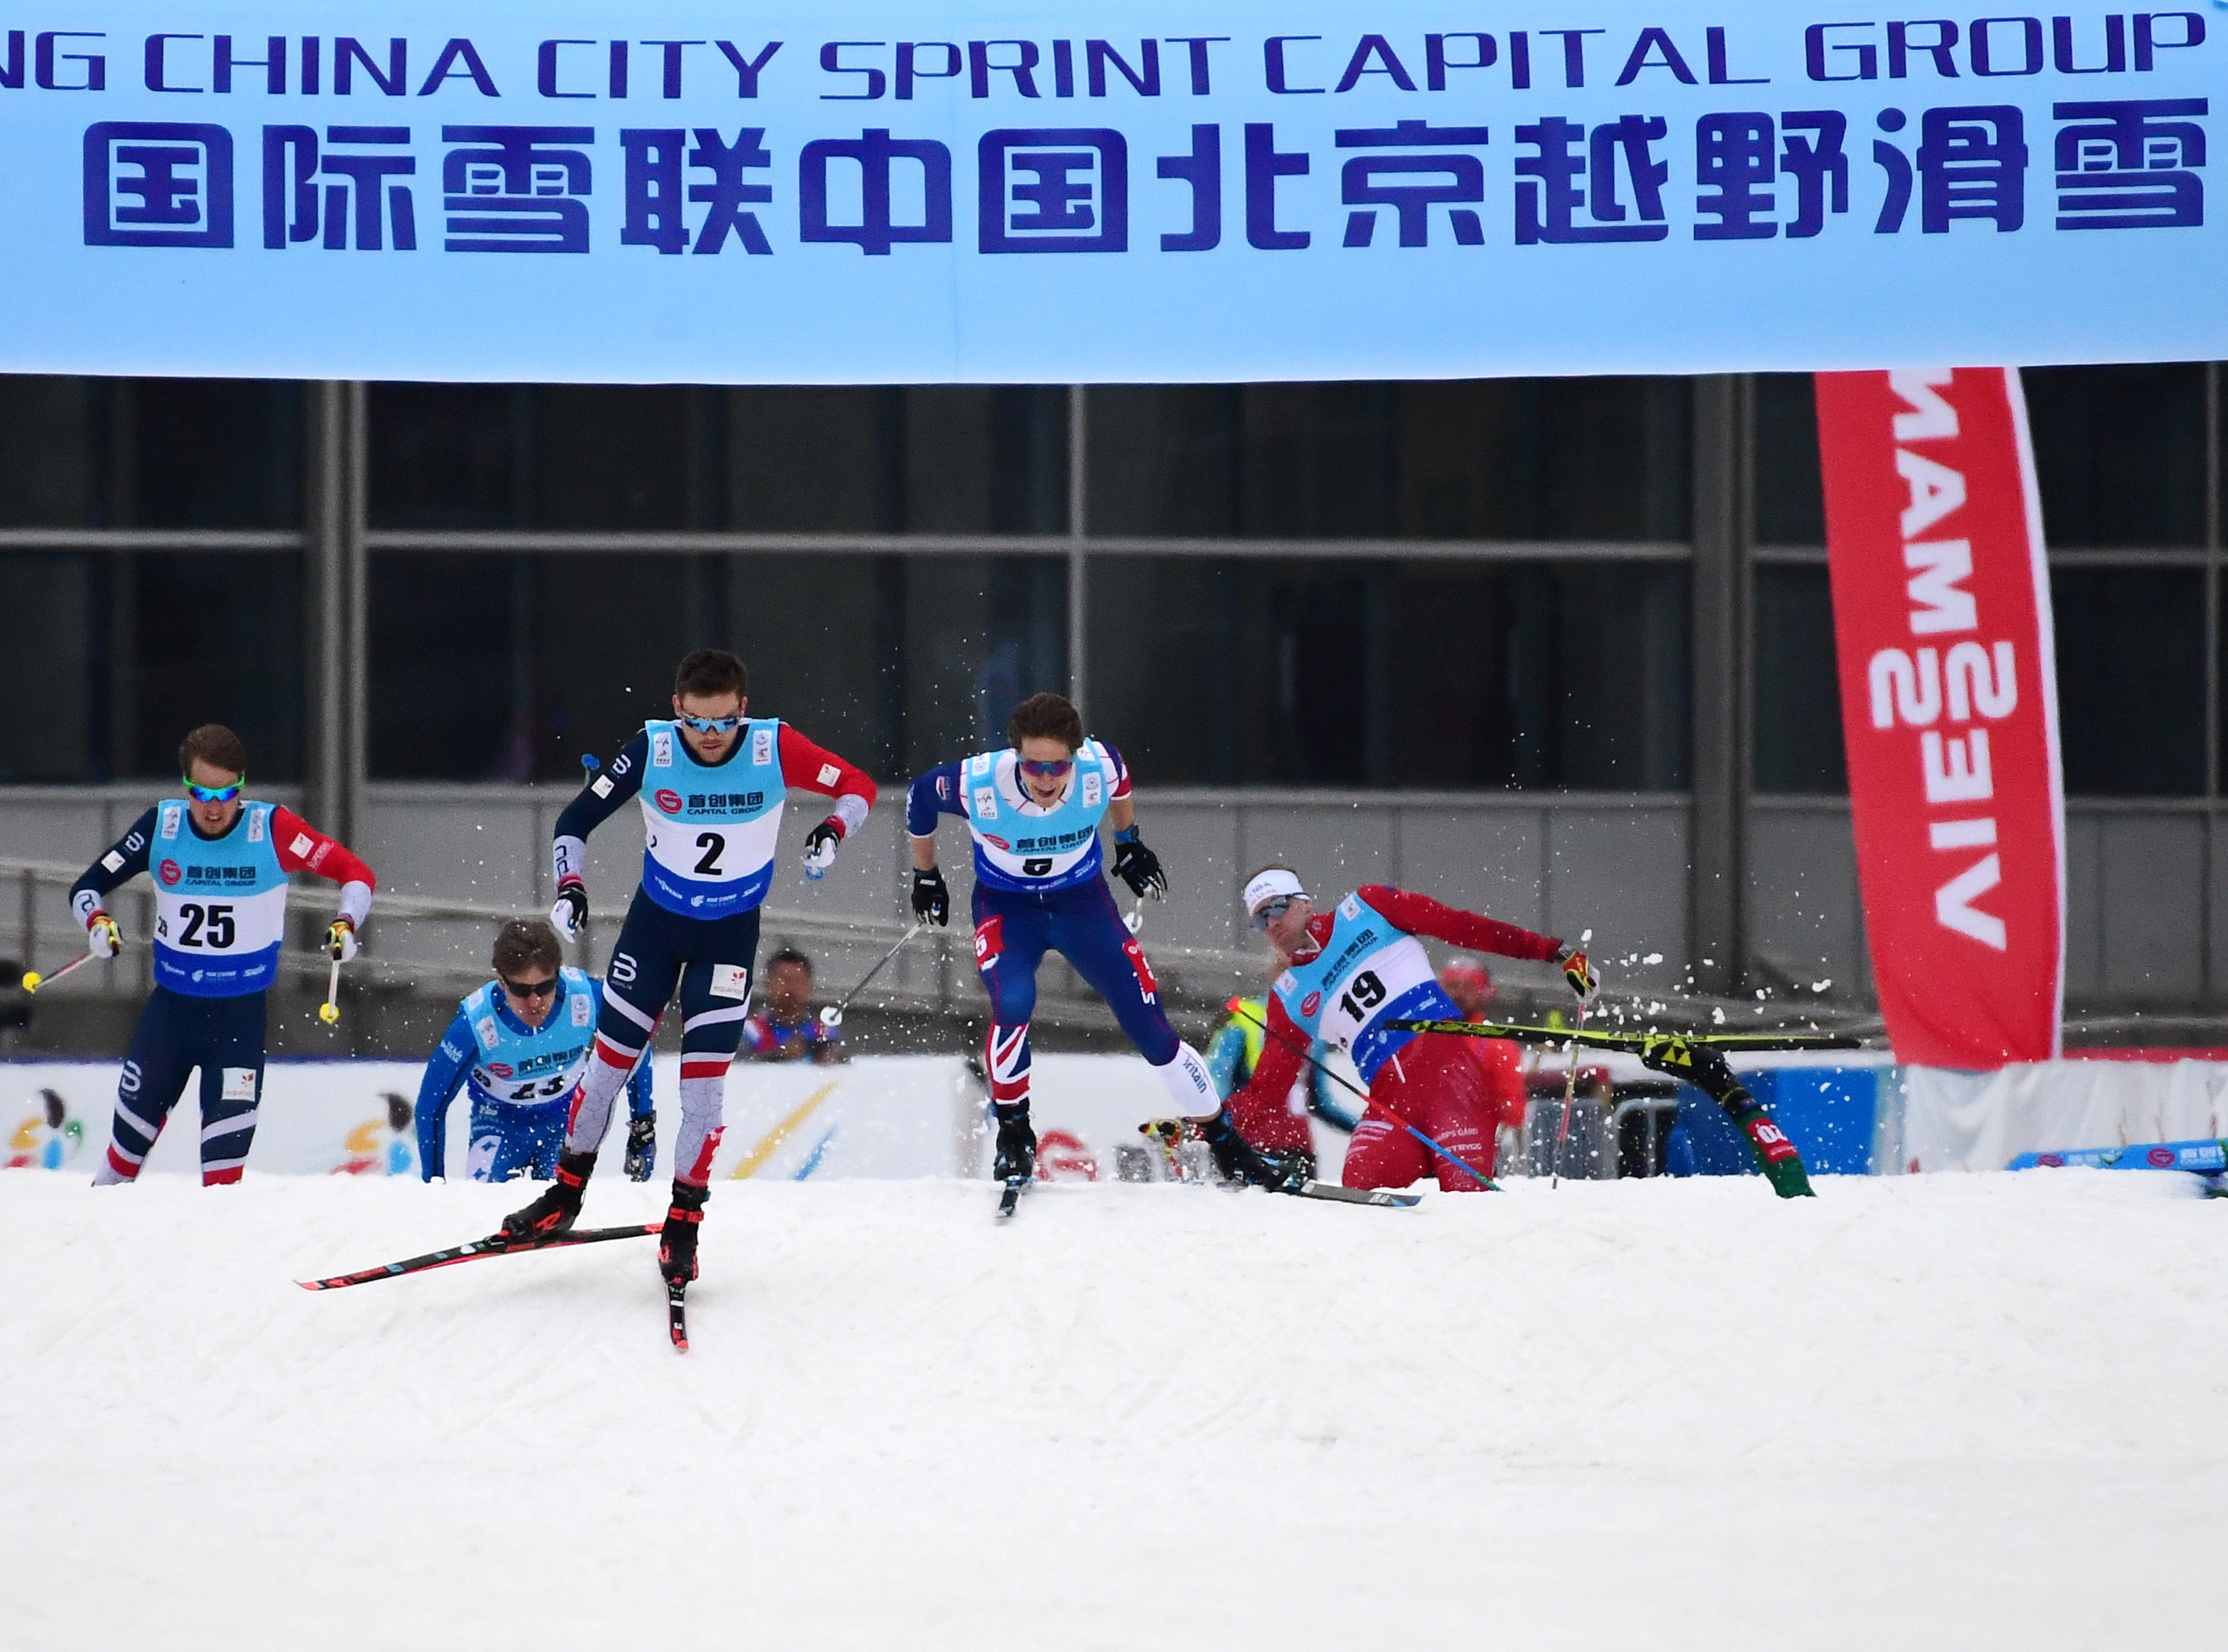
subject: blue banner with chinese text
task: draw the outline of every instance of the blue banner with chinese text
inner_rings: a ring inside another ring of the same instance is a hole
[[[1453,9],[1439,3],[1097,3],[431,4],[95,3],[0,14],[0,371],[618,382],[1158,381],[1851,368],[1921,363],[2180,360],[2228,356],[2228,237],[2207,155],[2228,43],[2228,6],[1915,18],[1750,0]]]

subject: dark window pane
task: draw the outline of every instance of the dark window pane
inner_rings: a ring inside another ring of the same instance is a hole
[[[904,520],[904,478],[900,464],[906,393],[892,387],[777,387],[738,388],[727,392],[727,527],[747,532],[898,532]]]
[[[302,400],[298,384],[252,381],[81,379],[0,376],[0,525],[270,529],[299,526]]]
[[[107,491],[106,426],[108,399],[106,381],[55,376],[0,375],[0,526],[82,527],[99,525],[106,520]]]
[[[20,682],[39,690],[10,696],[0,726],[0,778],[13,781],[95,782],[114,778],[174,777],[177,742],[195,725],[212,720],[233,727],[249,747],[252,778],[266,782],[298,779],[302,749],[303,606],[300,558],[291,554],[150,552],[0,554],[0,638]]]
[[[2029,368],[2023,372],[2047,543],[2053,547],[2199,547],[2205,542],[2205,368],[2199,364]]]
[[[1541,786],[1629,791],[1676,789],[1687,783],[1687,577],[1683,567],[1123,557],[1093,558],[1091,721],[1159,784],[1268,784],[1429,787]]]
[[[1057,387],[783,387],[726,391],[675,387],[542,387],[377,385],[371,388],[371,517],[385,528],[665,530],[726,527],[759,532],[1053,533],[1066,528],[1066,390]]]
[[[1754,403],[1756,539],[1760,545],[1821,547],[1826,541],[1814,380],[1806,375],[1757,375]]]
[[[1112,535],[1678,540],[1687,532],[1688,390],[1682,380],[1574,379],[1188,387],[1096,387],[1091,391],[1092,531]]]
[[[381,384],[369,393],[370,515],[375,527],[655,530],[717,525],[720,506],[720,408],[716,393],[673,387],[512,386]]]
[[[2193,796],[2204,791],[2204,580],[2199,570],[2054,569],[2050,585],[2056,623],[2057,676],[2065,790],[2073,796]]]
[[[575,779],[583,750],[607,755],[647,718],[667,714],[674,663],[694,646],[731,646],[750,666],[752,714],[782,718],[887,780],[1001,740],[1012,703],[1040,688],[1065,688],[1065,560],[1047,557],[531,554],[494,555],[383,552],[372,558],[371,765],[375,778]]]
[[[1764,566],[1755,571],[1754,712],[1754,784],[1760,792],[1846,793],[1847,787],[1839,700],[1835,645],[1828,574],[1824,566]]]

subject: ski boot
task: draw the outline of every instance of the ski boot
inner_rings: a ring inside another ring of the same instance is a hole
[[[1027,1100],[1015,1104],[994,1105],[997,1124],[996,1149],[992,1178],[1002,1182],[1032,1180],[1038,1142],[1030,1121]]]
[[[670,1286],[694,1281],[698,1276],[697,1249],[699,1233],[709,1188],[692,1186],[676,1181],[673,1185],[672,1201],[661,1232],[658,1259],[660,1272]]]
[[[560,1151],[552,1185],[528,1206],[503,1218],[498,1237],[511,1241],[546,1238],[571,1229],[579,1214],[586,1182],[594,1170],[595,1153]]]
[[[1767,1111],[1738,1082],[1720,1052],[1676,1035],[1651,1039],[1642,1050],[1642,1065],[1695,1085],[1715,1100],[1748,1143],[1761,1173],[1781,1198],[1815,1196],[1798,1149]]]
[[[1261,1184],[1273,1191],[1290,1192],[1303,1187],[1315,1178],[1316,1162],[1312,1150],[1302,1148],[1277,1150],[1259,1150],[1257,1156],[1271,1179]]]
[[[1207,1144],[1220,1175],[1226,1181],[1279,1190],[1286,1184],[1290,1171],[1256,1149],[1237,1130],[1226,1108],[1210,1119],[1195,1123],[1200,1135]]]

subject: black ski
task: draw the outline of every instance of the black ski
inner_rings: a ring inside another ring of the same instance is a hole
[[[669,1335],[677,1353],[686,1354],[689,1348],[687,1331],[685,1302],[686,1282],[671,1280],[667,1282],[669,1305]]]
[[[484,1258],[643,1237],[659,1233],[661,1226],[655,1223],[592,1229],[576,1229],[538,1239],[508,1239],[499,1234],[430,1253],[325,1278],[297,1282],[303,1289],[317,1291],[329,1290],[398,1277]]]
[[[1310,1181],[1303,1184],[1279,1190],[1296,1196],[1380,1207],[1401,1208],[1412,1207],[1420,1202],[1420,1195],[1383,1189],[1354,1189],[1338,1185]]]
[[[1001,1220],[1010,1219],[1015,1212],[1021,1195],[1030,1184],[1030,1179],[1026,1177],[1009,1177],[1004,1181],[996,1214]]]
[[[1645,1054],[1656,1046],[1678,1042],[1694,1047],[1707,1047],[1726,1053],[1812,1050],[1847,1050],[1863,1047],[1861,1040],[1849,1035],[1775,1032],[1744,1033],[1706,1033],[1612,1030],[1596,1028],[1553,1028],[1485,1022],[1405,1018],[1388,1020],[1380,1024],[1389,1029],[1450,1035],[1498,1039],[1556,1047],[1571,1041],[1584,1047]]]

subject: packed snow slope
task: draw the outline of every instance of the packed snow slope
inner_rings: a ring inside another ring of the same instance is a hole
[[[2214,1579],[2228,1531],[2228,1201],[2199,1200],[2188,1177],[2072,1171],[1823,1182],[1816,1201],[1781,1204],[1755,1179],[1516,1187],[1399,1213],[1178,1186],[1042,1186],[1003,1228],[981,1182],[721,1184],[711,1202],[688,1357],[669,1348],[650,1241],[486,1261],[323,1295],[292,1284],[490,1231],[518,1189],[269,1176],[208,1192],[182,1177],[99,1193],[42,1173],[0,1174],[0,1645],[29,1649],[914,1649],[1770,1648],[2212,1648],[2223,1632]],[[586,1215],[598,1226],[656,1216],[660,1190],[599,1179]]]

